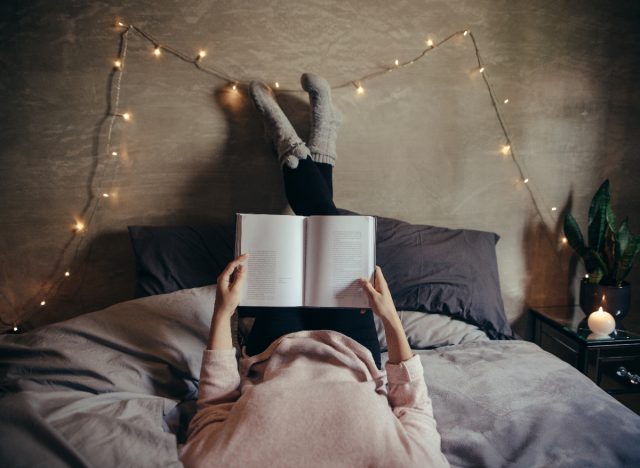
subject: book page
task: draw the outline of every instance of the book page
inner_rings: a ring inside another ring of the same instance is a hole
[[[281,215],[267,215],[239,214],[237,221],[237,254],[249,253],[247,264],[247,279],[243,296],[240,306],[274,306],[291,307],[302,306],[303,302],[304,246],[304,217]]]
[[[375,218],[366,216],[314,216],[307,218],[306,239],[305,305],[312,307],[334,307],[369,308],[368,298],[358,283],[358,279],[362,277],[372,279],[375,266]]]

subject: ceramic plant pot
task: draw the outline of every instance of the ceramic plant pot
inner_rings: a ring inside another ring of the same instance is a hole
[[[630,306],[630,284],[624,281],[621,286],[612,286],[589,283],[586,279],[582,279],[580,286],[580,305],[582,309],[587,316],[592,312],[597,310],[601,306],[613,316],[618,324],[627,314]]]

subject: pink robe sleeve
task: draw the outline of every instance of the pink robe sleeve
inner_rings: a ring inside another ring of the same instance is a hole
[[[433,415],[432,404],[427,391],[427,387],[424,380],[422,364],[418,355],[415,355],[409,359],[398,364],[386,364],[388,384],[388,399],[394,414],[400,422],[408,439],[409,449],[416,460],[422,460],[423,466],[436,467],[448,467],[449,463],[441,451],[441,438],[436,426],[436,421]]]
[[[208,428],[208,432],[215,430],[215,426],[221,426],[225,421],[234,404],[240,396],[240,378],[237,364],[235,348],[228,350],[205,350],[203,356],[199,387],[199,394],[197,402],[197,412],[189,424],[187,440],[195,438],[204,428]]]

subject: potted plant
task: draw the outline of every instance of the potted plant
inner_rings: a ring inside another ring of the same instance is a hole
[[[587,273],[580,286],[580,305],[587,316],[601,305],[613,315],[617,323],[628,313],[630,301],[630,285],[623,280],[629,274],[636,256],[640,250],[640,236],[632,234],[628,227],[628,217],[616,228],[616,219],[611,206],[609,181],[605,180],[592,199],[588,219],[588,244],[586,244],[575,218],[569,212],[564,219],[564,233],[569,244],[583,260]]]

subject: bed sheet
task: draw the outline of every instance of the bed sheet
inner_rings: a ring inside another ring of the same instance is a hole
[[[180,466],[177,447],[193,410],[198,387],[198,376],[212,311],[214,287],[205,287],[126,302],[22,335],[7,335],[0,337],[0,463],[18,466]],[[629,443],[640,435],[640,418],[613,399],[574,369],[529,342],[517,341],[475,341],[416,352],[421,356],[445,454],[453,466],[640,466],[640,447]]]

